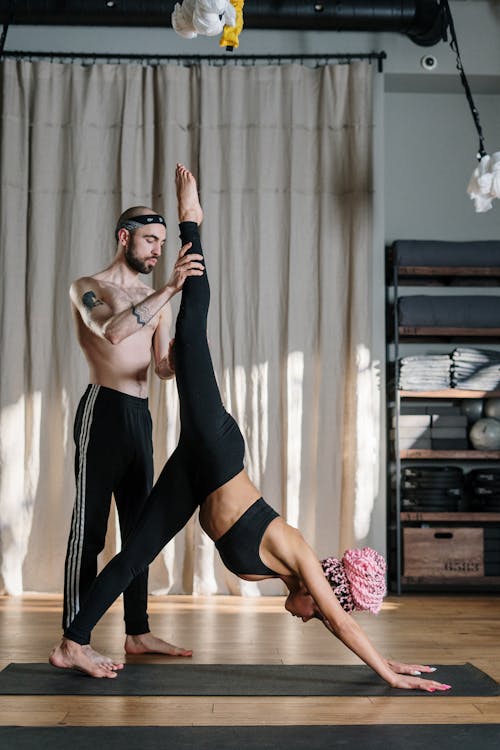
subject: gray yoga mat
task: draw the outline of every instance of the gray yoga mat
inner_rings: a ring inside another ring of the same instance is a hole
[[[451,691],[430,693],[392,689],[366,665],[285,665],[185,664],[129,664],[113,679],[106,678],[96,679],[74,670],[62,670],[52,667],[47,663],[11,663],[0,674],[0,694],[21,695],[58,695],[241,696],[368,696],[421,695],[431,697],[447,695],[460,696],[483,696],[500,694],[499,685],[489,676],[470,664],[440,666],[433,675],[438,681],[452,685]]]
[[[411,240],[396,240],[393,245],[395,265],[399,266],[462,267],[498,267],[500,263],[500,244],[499,240],[458,241]]]
[[[498,750],[500,738],[500,725],[486,724],[468,725],[425,725],[287,726],[241,726],[223,727],[219,726],[141,727],[0,727],[0,743],[2,747],[23,750],[85,750],[90,747],[103,748],[107,750],[202,750],[234,750],[239,747],[249,750],[334,750],[341,748],[376,750],[421,750],[425,748],[438,748],[442,750]]]

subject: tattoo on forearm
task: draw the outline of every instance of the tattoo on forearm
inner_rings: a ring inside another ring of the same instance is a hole
[[[92,291],[86,291],[82,296],[82,301],[84,305],[88,310],[92,310],[95,307],[103,304],[103,300],[97,299],[95,293]]]
[[[136,318],[139,325],[144,326],[154,317],[154,312],[153,314],[145,303],[132,307],[132,313]]]

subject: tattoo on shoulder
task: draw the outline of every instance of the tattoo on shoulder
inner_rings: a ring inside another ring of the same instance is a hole
[[[104,301],[97,299],[95,293],[92,291],[86,291],[82,296],[82,301],[85,307],[89,310],[91,310],[97,306],[102,305]]]

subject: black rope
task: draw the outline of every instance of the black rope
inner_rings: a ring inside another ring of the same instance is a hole
[[[354,60],[376,60],[378,64],[378,71],[383,73],[383,62],[387,57],[386,52],[331,54],[273,55],[239,55],[235,56],[219,55],[143,55],[102,53],[54,52],[11,50],[3,53],[3,58],[29,59],[43,59],[48,58],[52,61],[78,60],[95,62],[99,60],[114,61],[126,61],[159,64],[163,62],[170,61],[185,65],[195,64],[205,62],[216,65],[234,65],[239,64],[250,65],[260,62],[266,62],[270,64],[280,64],[288,62],[321,61],[326,64],[330,60],[350,62]]]
[[[461,58],[453,19],[449,5],[448,0],[442,0],[442,3],[449,28],[451,37],[450,46],[456,57],[456,67],[460,75],[460,79],[464,89],[469,106],[479,138],[479,146],[477,158],[479,160],[486,155],[485,142],[478,111],[475,105],[470,87],[464,70]]]
[[[0,37],[0,56],[2,53],[4,48],[8,30],[9,26],[9,21],[8,21],[4,23],[2,33]]]
[[[0,58],[3,52],[7,36],[8,31],[10,24],[14,21],[15,7],[18,0],[11,0],[10,6],[9,13],[6,20],[3,25],[3,29],[0,38]]]

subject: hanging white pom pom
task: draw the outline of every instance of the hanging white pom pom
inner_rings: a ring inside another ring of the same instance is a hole
[[[468,184],[467,191],[474,203],[476,213],[486,212],[491,209],[493,199],[500,198],[500,152],[495,152],[492,156],[485,154],[480,160],[478,165],[475,169]]]
[[[197,0],[196,4],[199,10],[204,11],[208,13],[215,13],[220,16],[226,11],[227,0]]]
[[[208,36],[212,36],[220,34],[224,26],[224,22],[217,13],[208,12],[200,8],[198,3],[196,3],[193,13],[193,25],[197,32],[197,33]]]
[[[224,16],[224,21],[226,26],[232,27],[236,25],[237,18],[237,14],[235,6],[231,2],[226,2],[226,6]]]
[[[209,36],[213,36],[221,33],[225,25],[232,26],[236,24],[236,10],[229,0],[184,0],[182,4],[176,3],[172,16],[172,26],[177,33],[186,38],[194,38],[199,34]]]
[[[193,24],[193,12],[196,0],[184,0],[183,4],[176,3],[171,16],[172,27],[176,33],[185,38],[195,38],[197,35],[196,30]]]
[[[491,164],[492,179],[491,188],[491,193],[495,198],[500,198],[500,152],[496,152],[492,155]]]

